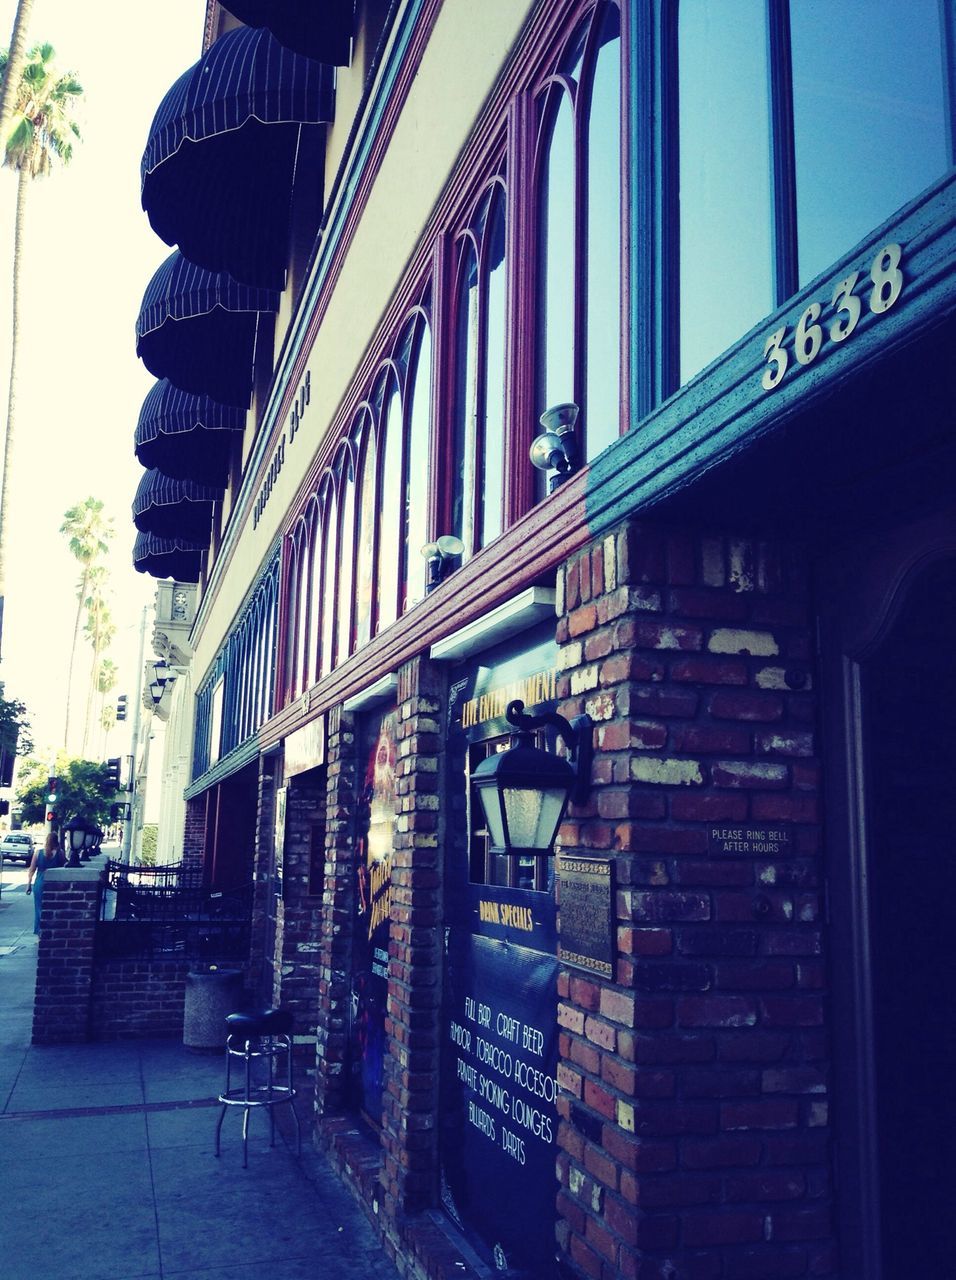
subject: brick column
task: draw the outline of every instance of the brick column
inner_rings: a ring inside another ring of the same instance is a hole
[[[93,868],[63,868],[46,871],[43,892],[32,1040],[37,1044],[75,1043],[87,1041],[91,1034],[91,1004],[95,929],[100,907],[103,873]]]
[[[274,1003],[274,974],[273,957],[267,954],[267,942],[269,938],[269,922],[274,890],[273,874],[276,768],[275,757],[260,756],[259,763],[256,838],[253,859],[253,875],[254,887],[247,983],[249,991],[255,994],[256,1002],[264,1007]]]
[[[322,901],[327,791],[326,770],[320,768],[291,779],[287,792],[285,845],[283,859],[281,918],[277,925],[274,1001],[294,1014],[296,1041],[312,1047],[310,1069],[314,1062],[322,944]],[[318,868],[313,867],[315,841],[322,841],[322,862]]]
[[[182,862],[184,869],[202,869],[205,849],[206,797],[204,794],[187,801],[184,826]]]
[[[439,843],[439,770],[442,741],[440,719],[445,676],[440,668],[421,657],[404,665],[398,672],[398,722],[397,815],[391,878],[392,919],[390,936],[386,1063],[382,1137],[384,1158],[382,1174],[386,1214],[411,1213],[435,1203],[437,1182],[437,1124],[441,946],[442,931],[441,858]]]
[[[615,866],[617,950],[614,982],[565,968],[559,978],[560,1066],[559,1241],[576,1274],[657,1280],[831,1275],[824,984],[821,944],[819,767],[815,755],[811,630],[803,559],[791,548],[630,524],[568,562],[559,584],[563,712],[588,711],[597,722],[593,798],[562,827],[563,849],[611,857]],[[784,831],[761,848],[748,843],[747,829]]]
[[[327,785],[324,883],[318,973],[318,995],[316,1011],[316,1110],[321,1117],[344,1110],[347,1096],[349,974],[353,931],[354,831],[356,796],[356,748],[353,716],[337,706],[328,712],[326,758]]]

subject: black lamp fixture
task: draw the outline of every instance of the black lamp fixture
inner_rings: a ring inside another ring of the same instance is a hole
[[[470,777],[482,802],[493,850],[513,856],[529,855],[544,856],[550,854],[569,799],[581,804],[589,794],[593,752],[591,716],[581,715],[570,721],[554,712],[526,715],[523,701],[515,700],[508,703],[505,718],[514,729],[510,747],[481,761]],[[567,759],[533,745],[532,731],[547,726],[554,727],[570,751]]]
[[[149,685],[149,689],[154,708],[158,707],[161,702],[167,684],[175,680],[177,673],[161,658],[153,664],[153,678]]]
[[[580,467],[581,455],[575,432],[580,411],[578,405],[569,402],[551,407],[540,415],[539,421],[544,429],[532,442],[529,455],[533,466],[544,473],[552,472],[549,482],[549,493],[553,491]]]
[[[89,828],[85,819],[77,816],[64,825],[64,833],[65,841],[69,848],[69,856],[66,865],[71,868],[77,868],[82,867],[81,854],[86,846],[86,838]]]
[[[426,592],[430,592],[442,582],[447,573],[456,567],[464,551],[464,542],[455,535],[444,535],[425,544],[420,551],[426,562]]]

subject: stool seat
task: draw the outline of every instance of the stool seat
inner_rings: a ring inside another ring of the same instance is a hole
[[[270,1121],[270,1146],[275,1144],[274,1108],[281,1103],[292,1104],[292,1115],[295,1128],[297,1153],[301,1153],[301,1132],[293,1101],[296,1093],[292,1080],[293,1018],[289,1011],[276,1008],[266,1008],[251,1012],[238,1012],[227,1015],[226,1064],[226,1084],[218,1099],[222,1106],[216,1128],[215,1155],[219,1156],[222,1123],[228,1108],[237,1106],[243,1108],[243,1168],[248,1167],[248,1130],[251,1110],[266,1107]],[[234,1059],[243,1063],[242,1084],[234,1085],[232,1081],[232,1066]],[[277,1063],[284,1057],[284,1071],[278,1072]]]
[[[288,1034],[292,1031],[293,1019],[289,1011],[276,1008],[268,1008],[256,1012],[246,1013],[240,1012],[229,1014],[225,1019],[229,1034],[247,1038],[283,1034]]]

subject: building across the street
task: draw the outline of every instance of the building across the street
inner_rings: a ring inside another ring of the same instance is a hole
[[[256,885],[248,991],[294,1014],[299,1081],[315,1095],[315,1134],[365,1204],[403,1275],[450,1276],[449,1253],[511,1277],[667,1280],[898,1280],[949,1275],[956,1247],[956,1071],[952,985],[956,596],[954,13],[951,0],[273,0],[209,1],[192,66],[159,104],[143,159],[143,208],[171,255],[145,288],[136,349],[157,380],[137,424],[136,565],[163,580],[153,636],[163,672],[151,700],[167,720],[158,841],[163,858],[201,867],[211,889]]]

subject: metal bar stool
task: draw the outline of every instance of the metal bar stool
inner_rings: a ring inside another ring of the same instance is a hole
[[[267,1108],[270,1121],[270,1145],[275,1146],[275,1125],[274,1108],[283,1103],[290,1103],[295,1127],[297,1155],[301,1153],[301,1138],[300,1127],[294,1104],[295,1092],[292,1079],[292,1014],[286,1011],[271,1008],[255,1013],[232,1013],[225,1018],[228,1028],[226,1044],[226,1087],[217,1100],[223,1104],[216,1127],[215,1156],[219,1157],[221,1128],[227,1109],[232,1106],[243,1107],[243,1168],[248,1168],[248,1133],[250,1112],[256,1108]],[[232,1085],[231,1072],[234,1058],[243,1062],[243,1083],[237,1087]],[[280,1077],[276,1063],[284,1054],[285,1065]]]

